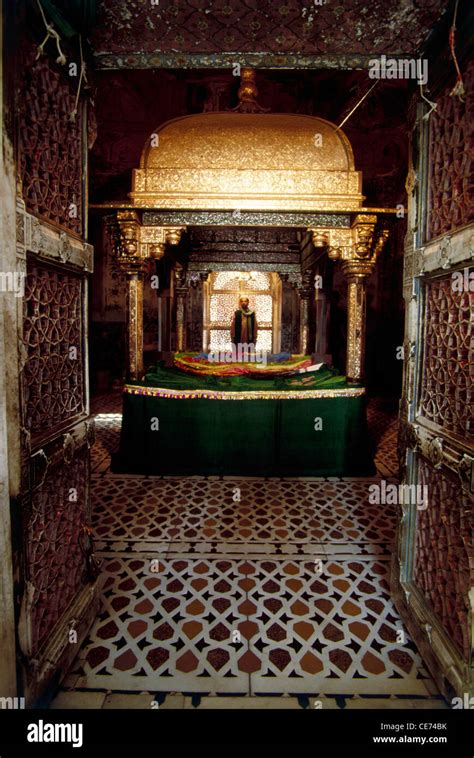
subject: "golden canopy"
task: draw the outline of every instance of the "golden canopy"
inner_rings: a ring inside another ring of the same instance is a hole
[[[143,285],[147,259],[164,256],[166,243],[177,244],[185,224],[202,223],[202,216],[212,216],[205,222],[211,226],[228,224],[228,211],[255,211],[257,225],[279,225],[305,226],[316,247],[326,247],[330,258],[340,260],[348,283],[347,377],[359,381],[362,375],[365,329],[365,279],[371,273],[388,234],[385,223],[380,224],[374,209],[362,207],[362,176],[355,168],[351,145],[344,133],[333,124],[323,119],[306,115],[264,113],[256,101],[256,88],[252,69],[242,69],[243,82],[239,90],[240,103],[233,112],[213,112],[183,117],[165,123],[151,135],[144,148],[139,167],[133,171],[131,205],[116,212],[120,231],[119,264],[128,275],[129,375],[136,379],[143,374]],[[186,299],[189,291],[182,269],[175,268],[176,288],[177,347],[179,352],[185,348]],[[305,284],[302,272],[300,290],[300,353],[308,353],[310,287]],[[169,211],[163,214],[139,214],[139,208]],[[310,219],[312,212],[321,217],[314,221]]]
[[[143,151],[139,169],[134,170],[131,196],[134,206],[186,210],[351,211],[359,210],[362,204],[361,173],[354,170],[354,158],[349,140],[335,125],[321,118],[294,114],[214,112],[177,118],[162,125],[149,139]]]

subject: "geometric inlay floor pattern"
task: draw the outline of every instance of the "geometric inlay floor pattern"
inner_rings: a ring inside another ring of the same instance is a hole
[[[101,549],[126,549],[146,549],[149,542],[160,546],[163,551],[168,544],[173,553],[180,550],[211,554],[224,551],[242,552],[242,547],[253,544],[272,548],[276,554],[314,552],[315,547],[324,552],[324,546],[359,544],[360,549],[387,546],[393,542],[396,522],[396,510],[394,505],[375,505],[369,503],[369,486],[378,480],[303,481],[299,480],[255,479],[210,480],[203,478],[168,479],[117,476],[95,477],[92,492],[93,528]]]
[[[110,454],[116,449],[120,427],[120,395],[95,400],[97,438],[92,450],[92,505],[96,552],[102,562],[103,606],[70,671],[78,676],[73,687],[79,690],[265,695],[361,695],[401,697],[427,697],[436,690],[391,600],[388,585],[389,560],[393,551],[398,506],[370,504],[368,487],[381,479],[310,478],[158,477],[129,476],[110,473]],[[379,472],[388,478],[396,475],[396,418],[375,403],[368,419],[378,444],[376,461]]]
[[[410,695],[428,694],[423,682],[428,676],[412,642],[406,636],[388,593],[386,560],[332,560],[311,562],[236,560],[159,560],[156,565],[140,559],[112,558],[104,567],[107,576],[104,589],[105,606],[74,669],[82,675],[76,686],[108,689],[178,691],[208,693],[367,694],[392,692]]]

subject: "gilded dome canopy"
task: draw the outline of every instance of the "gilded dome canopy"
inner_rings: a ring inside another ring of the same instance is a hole
[[[294,114],[213,112],[179,118],[162,125],[149,139],[143,151],[139,169],[134,170],[131,198],[137,207],[197,210],[326,210],[358,210],[362,203],[360,172],[355,171],[352,149],[348,139],[334,124],[320,118]]]

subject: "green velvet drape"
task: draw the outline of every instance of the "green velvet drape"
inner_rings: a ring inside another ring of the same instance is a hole
[[[308,399],[242,400],[176,399],[123,394],[123,422],[120,447],[113,464],[113,470],[148,474],[177,475],[205,474],[212,475],[287,476],[367,476],[375,473],[367,427],[364,397],[351,396]],[[179,389],[206,388],[242,391],[280,389],[282,384],[287,386],[289,380],[251,380],[245,377],[203,379],[169,370],[147,375],[147,385]],[[339,389],[345,382],[344,377],[326,375],[314,378],[327,385],[334,382]],[[315,430],[316,418],[322,419],[322,430]],[[153,418],[158,420],[159,430],[152,430]]]

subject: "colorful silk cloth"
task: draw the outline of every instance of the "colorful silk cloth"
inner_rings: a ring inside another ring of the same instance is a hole
[[[232,351],[228,351],[229,361],[216,361],[213,354],[187,352],[174,354],[174,366],[186,373],[204,376],[229,376],[246,375],[255,378],[266,378],[274,376],[283,376],[297,373],[301,369],[309,368],[312,362],[310,356],[300,355],[292,355],[288,353],[271,354],[266,356],[265,363],[260,360],[248,361],[232,361]],[[257,359],[261,357],[261,353],[257,352]]]

